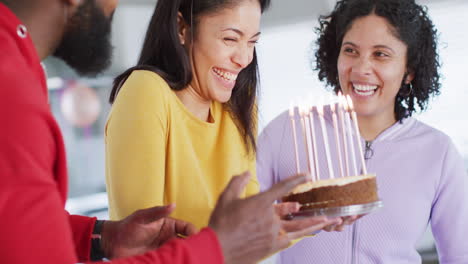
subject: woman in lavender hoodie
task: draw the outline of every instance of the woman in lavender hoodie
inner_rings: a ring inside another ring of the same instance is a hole
[[[331,14],[320,19],[318,47],[316,54],[316,64],[320,79],[332,87],[335,93],[341,92],[350,95],[355,105],[360,129],[362,146],[365,150],[367,171],[377,174],[378,193],[385,206],[381,210],[363,217],[341,232],[323,232],[314,237],[305,239],[280,254],[279,260],[284,264],[309,263],[332,264],[421,263],[421,258],[416,249],[416,244],[429,224],[435,237],[440,263],[449,264],[468,264],[468,178],[460,155],[447,135],[411,117],[416,110],[425,110],[430,97],[438,94],[440,89],[436,31],[425,9],[411,0],[343,0],[338,2]],[[291,128],[288,113],[285,112],[272,121],[261,134],[258,141],[257,170],[259,180],[263,189],[295,173],[295,162]],[[325,117],[330,139],[334,139],[329,106],[325,110]],[[325,158],[322,154],[318,161],[321,168],[327,168]],[[305,165],[305,154],[301,153],[301,163]],[[322,176],[326,178],[327,171],[322,169]],[[318,133],[318,142],[322,142],[321,133]],[[339,168],[335,166],[335,175],[339,174]]]

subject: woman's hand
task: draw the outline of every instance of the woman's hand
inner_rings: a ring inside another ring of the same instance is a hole
[[[351,225],[357,220],[364,216],[365,215],[356,215],[352,216],[347,216],[341,217],[342,220],[340,224],[330,225],[329,225],[324,228],[325,231],[330,232],[336,231],[340,232],[343,231],[346,225]]]
[[[282,230],[295,239],[308,235],[314,234],[315,233],[326,227],[339,226],[343,224],[343,220],[341,218],[337,218],[329,219],[325,216],[309,217],[301,219],[286,220],[287,216],[292,213],[298,212],[300,208],[300,204],[296,202],[282,202],[274,205],[276,213],[282,220]]]

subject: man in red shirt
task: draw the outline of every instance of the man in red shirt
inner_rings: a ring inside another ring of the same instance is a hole
[[[138,211],[121,221],[99,221],[94,218],[70,215],[64,209],[67,193],[67,172],[64,146],[60,130],[49,109],[45,74],[39,61],[52,54],[64,60],[81,74],[95,75],[109,65],[110,49],[109,38],[111,18],[118,0],[0,0],[0,219],[0,263],[71,263],[91,261],[91,254],[97,259],[104,256],[118,263],[252,263],[288,245],[291,240],[332,223],[320,218],[299,222],[282,223],[271,203],[285,194],[295,186],[304,181],[305,177],[296,177],[281,183],[264,193],[245,199],[238,198],[248,179],[248,174],[234,177],[222,195],[210,219],[209,226],[197,233],[191,224],[167,217],[175,206],[156,207]],[[282,208],[280,216],[297,210],[297,204],[291,204]],[[176,234],[190,236],[186,239],[172,239]],[[281,230],[296,231],[287,233]]]

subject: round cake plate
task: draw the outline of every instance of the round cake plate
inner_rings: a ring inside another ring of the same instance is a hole
[[[355,215],[368,214],[373,212],[383,207],[383,202],[379,200],[375,202],[364,204],[353,205],[338,207],[322,208],[318,208],[302,210],[298,212],[291,214],[287,219],[298,219],[307,217],[320,216],[334,217],[349,216]]]

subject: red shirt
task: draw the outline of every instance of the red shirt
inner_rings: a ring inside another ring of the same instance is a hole
[[[22,36],[17,32],[21,22],[7,7],[0,3],[0,180],[0,263],[72,263],[89,261],[91,232],[96,218],[69,215],[64,209],[67,193],[67,172],[64,145],[60,130],[49,108],[45,76],[39,58],[29,34]],[[113,263],[173,263],[196,264],[223,263],[221,248],[214,232],[208,228],[186,240],[177,239],[156,250],[141,256],[113,261]]]

